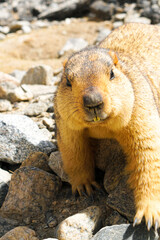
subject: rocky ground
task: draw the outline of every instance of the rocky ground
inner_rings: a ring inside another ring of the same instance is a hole
[[[63,171],[61,157],[56,144],[54,110],[53,100],[57,85],[61,78],[63,62],[70,54],[92,44],[96,44],[105,38],[115,28],[127,22],[138,22],[160,24],[160,2],[156,0],[118,1],[53,0],[24,1],[20,0],[8,1],[2,0],[0,6],[0,139],[0,236],[2,240],[15,239],[29,239],[33,240],[56,239],[85,239],[111,239],[115,240],[124,239],[158,239],[158,234],[152,229],[149,233],[143,224],[135,228],[131,225],[134,214],[134,209],[132,193],[126,185],[126,176],[122,176],[125,163],[125,159],[119,146],[113,140],[112,148],[106,151],[105,156],[100,154],[105,151],[99,147],[95,153],[97,169],[96,174],[97,180],[101,186],[101,191],[96,190],[92,197],[83,196],[79,197],[72,195],[68,179]]]

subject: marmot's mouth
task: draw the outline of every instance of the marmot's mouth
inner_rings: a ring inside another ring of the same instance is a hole
[[[85,119],[85,121],[93,123],[103,122],[105,120],[109,118],[109,117],[106,113],[102,113],[101,116],[96,116],[98,115],[92,116],[87,116]]]

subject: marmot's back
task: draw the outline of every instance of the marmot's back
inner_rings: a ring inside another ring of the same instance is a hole
[[[159,112],[160,110],[160,27],[158,26],[143,24],[135,23],[131,23],[122,26],[111,33],[105,40],[101,42],[99,46],[105,48],[115,51],[119,57],[123,61],[128,61],[129,57],[135,65],[144,76],[147,82],[150,86],[156,102],[156,105],[159,106]],[[134,71],[133,73],[133,80],[134,78]]]
[[[122,52],[125,54],[129,54],[130,56],[134,56],[139,57],[139,55],[145,59],[147,59],[150,61],[154,60],[158,60],[160,57],[160,27],[151,25],[135,23],[130,23],[132,24],[127,24],[113,31],[105,40],[101,42],[99,46],[101,47],[110,49],[117,52]]]

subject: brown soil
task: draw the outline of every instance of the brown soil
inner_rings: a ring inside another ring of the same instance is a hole
[[[111,27],[111,23],[107,21],[101,22],[87,21],[87,19],[80,20],[76,19],[68,25],[63,22],[63,23],[51,26],[47,28],[40,29],[34,30],[28,34],[23,34],[20,32],[8,35],[6,39],[0,42],[0,71],[4,72],[9,73],[16,69],[23,70],[27,70],[31,67],[38,64],[46,64],[51,66],[55,69],[61,67],[63,61],[66,57],[58,58],[58,52],[64,45],[69,38],[75,38],[82,37],[90,43],[88,44],[93,44],[97,36],[99,27]]]

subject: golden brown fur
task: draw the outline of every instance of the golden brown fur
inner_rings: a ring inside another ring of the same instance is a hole
[[[115,138],[121,145],[127,157],[127,165],[126,169],[130,174],[129,183],[134,192],[136,209],[135,224],[140,223],[144,215],[149,229],[154,223],[156,228],[160,225],[160,62],[160,27],[140,24],[127,24],[114,31],[97,47],[88,48],[71,56],[65,66],[61,84],[60,82],[55,100],[55,107],[56,121],[58,129],[58,145],[61,152],[65,171],[69,176],[73,192],[77,190],[81,192],[85,186],[87,192],[90,194],[92,190],[91,185],[96,185],[94,177],[94,158],[90,146],[89,138]]]

